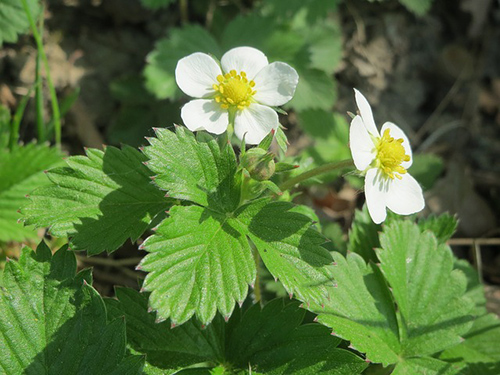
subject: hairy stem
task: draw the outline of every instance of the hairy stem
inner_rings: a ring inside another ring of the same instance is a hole
[[[292,188],[297,184],[316,176],[335,170],[353,166],[353,161],[350,159],[341,161],[335,162],[323,165],[313,169],[305,172],[299,175],[284,182],[279,186],[282,191],[285,191]]]

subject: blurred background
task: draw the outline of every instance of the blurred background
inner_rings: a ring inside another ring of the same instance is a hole
[[[42,171],[60,162],[60,153],[52,148],[15,151],[13,144],[56,143],[59,122],[54,114],[54,93],[58,98],[62,128],[60,145],[63,155],[84,154],[84,147],[103,148],[102,144],[142,146],[145,136],[153,136],[152,127],[170,127],[180,122],[180,107],[188,100],[175,85],[174,69],[178,59],[199,50],[219,57],[231,47],[246,45],[261,49],[271,61],[285,61],[296,68],[301,78],[294,99],[284,107],[290,115],[280,117],[290,144],[282,159],[301,165],[297,173],[324,163],[349,158],[347,111],[356,112],[353,88],[359,89],[370,101],[379,128],[386,120],[398,124],[408,135],[416,156],[411,171],[426,191],[426,214],[448,212],[459,216],[459,229],[450,243],[458,256],[473,262],[486,284],[490,310],[500,313],[500,0],[102,0],[0,0],[0,146],[0,245],[2,257],[17,255],[22,242],[35,244],[45,232],[23,228],[16,211],[33,188],[44,183]],[[309,184],[295,200],[314,208],[323,225],[323,232],[341,249],[356,209],[363,205],[362,181],[353,174],[333,173]],[[109,257],[80,258],[82,265],[95,265],[96,287],[104,294],[112,294],[112,284],[136,286],[137,244],[129,244]],[[23,5],[27,7],[40,37],[38,46]],[[51,79],[42,68],[46,54]],[[32,168],[28,183],[23,171]],[[14,139],[12,129],[18,126]]]

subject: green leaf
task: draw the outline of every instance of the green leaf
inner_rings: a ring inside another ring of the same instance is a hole
[[[170,212],[170,217],[159,226],[156,235],[149,237],[143,245],[149,253],[142,261],[140,267],[149,273],[144,281],[143,288],[152,292],[150,298],[150,306],[158,312],[160,318],[170,318],[174,324],[182,324],[194,314],[206,325],[214,318],[217,309],[224,317],[229,317],[234,309],[235,301],[242,303],[247,295],[248,285],[254,281],[256,272],[251,250],[247,240],[241,233],[240,225],[229,217],[199,206],[174,206]]]
[[[149,158],[148,167],[156,173],[155,182],[160,188],[166,190],[169,196],[173,198],[190,201],[204,206],[208,206],[220,212],[230,212],[238,207],[240,199],[240,189],[235,179],[237,167],[236,157],[231,146],[226,144],[221,151],[216,140],[211,136],[205,133],[198,133],[198,141],[187,128],[178,126],[175,133],[165,129],[155,129],[157,137],[148,139],[151,145],[144,150],[145,155]]]
[[[320,314],[319,321],[333,328],[340,337],[351,341],[352,345],[366,354],[370,360],[381,363],[385,366],[389,364],[398,364],[394,373],[421,373],[418,371],[411,372],[410,368],[425,368],[425,363],[432,362],[431,368],[442,368],[427,357],[461,342],[463,336],[470,328],[472,321],[470,314],[474,305],[464,296],[466,289],[466,278],[461,271],[453,269],[453,257],[449,247],[441,243],[429,232],[421,232],[420,228],[408,220],[400,220],[384,226],[384,231],[380,238],[381,249],[377,249],[380,267],[371,262],[368,266],[359,255],[352,253],[345,258],[338,254],[333,255],[338,265],[333,269],[333,276],[339,287],[332,293],[332,299],[326,303],[324,309],[314,305],[314,310]]]
[[[458,343],[462,340],[461,336],[468,331],[472,323],[472,317],[468,315],[472,308],[471,300],[462,297],[466,290],[466,279],[464,274],[458,270],[453,270],[453,256],[449,247],[444,244],[439,244],[435,236],[428,232],[421,233],[417,226],[408,221],[402,221],[386,227],[380,238],[382,249],[376,251],[381,263],[381,269],[387,281],[392,288],[392,293],[402,317],[403,324],[402,328],[406,335],[403,339],[403,350],[401,354],[407,357],[419,355],[430,355]]]
[[[142,164],[146,159],[139,151],[125,145],[122,150],[109,146],[104,152],[96,149],[86,149],[87,156],[73,156],[66,160],[67,166],[50,170],[47,174],[52,184],[38,189],[31,194],[31,205],[21,210],[26,224],[41,227],[49,226],[50,233],[59,237],[67,236],[71,237],[70,247],[74,250],[87,250],[89,254],[97,254],[105,250],[109,252],[116,250],[129,238],[134,241],[142,235],[155,217],[169,207],[170,201],[151,182],[151,172]]]
[[[315,69],[305,69],[301,67],[296,67],[299,75],[299,81],[293,98],[290,102],[286,104],[286,108],[291,107],[298,111],[302,111],[308,109],[320,109],[329,111],[335,102],[337,94],[336,91],[336,84],[331,77],[322,71]]]
[[[280,299],[271,301],[263,309],[258,305],[253,305],[242,316],[239,309],[226,324],[219,314],[209,326],[202,328],[201,323],[193,319],[181,326],[171,329],[170,321],[155,323],[154,314],[147,311],[147,296],[130,289],[120,288],[116,290],[118,300],[106,300],[111,319],[125,314],[129,344],[135,351],[146,355],[147,363],[160,373],[169,373],[173,369],[179,370],[184,367],[208,362],[213,364],[212,373],[218,373],[225,367],[237,373],[250,369],[252,373],[281,374],[341,374],[350,375],[359,373],[366,367],[366,363],[359,357],[348,351],[336,348],[341,340],[330,335],[328,329],[318,324],[301,325],[306,311],[300,309],[297,302],[286,302]],[[202,373],[209,373],[209,369],[204,368]]]
[[[149,9],[156,10],[162,8],[164,8],[175,2],[175,0],[141,0],[141,4],[145,7]]]
[[[378,234],[382,230],[382,226],[374,223],[370,216],[366,205],[364,205],[361,211],[356,209],[353,223],[349,233],[349,243],[348,250],[361,255],[366,262],[373,261],[377,263],[378,259],[374,249],[380,246]]]
[[[158,41],[154,50],[147,56],[147,64],[144,72],[147,89],[159,99],[173,99],[178,98],[182,95],[176,84],[175,77],[175,68],[179,59],[196,52],[210,53],[220,57],[220,50],[217,42],[210,33],[203,28],[197,25],[188,25],[182,28],[169,30],[169,37]]]
[[[296,294],[297,298],[307,303],[329,298],[328,285],[333,283],[328,280],[333,261],[329,252],[322,245],[326,239],[313,227],[311,219],[301,213],[301,209],[288,202],[274,202],[268,203],[268,199],[264,198],[251,203],[241,208],[238,214],[238,218],[245,226],[246,234],[257,248],[264,263],[273,276],[281,281],[285,288],[291,295]]]
[[[22,147],[16,147],[10,152],[0,149],[0,241],[22,241],[27,238],[37,238],[37,234],[30,228],[24,228],[22,224],[17,222],[20,217],[18,210],[28,202],[25,196],[46,183],[46,178],[43,173],[44,170],[54,166],[62,161],[61,155],[56,149],[43,145],[28,144]]]
[[[465,294],[475,305],[475,309],[473,311],[474,315],[480,316],[486,313],[486,301],[483,284],[482,284],[478,273],[468,261],[461,259],[455,259],[454,269],[458,269],[464,273],[467,279],[467,290]]]
[[[5,42],[12,43],[16,42],[18,38],[18,35],[28,31],[29,25],[28,19],[24,10],[23,5],[21,0],[0,0],[0,46]],[[39,5],[37,0],[27,0],[27,3],[33,18],[36,19],[40,9]]]
[[[463,336],[465,341],[454,347],[447,349],[440,355],[440,359],[452,362],[460,361],[470,363],[500,363],[500,320],[495,314],[485,314],[475,320],[469,332]]]
[[[422,231],[429,230],[433,232],[437,239],[439,243],[446,243],[451,237],[455,233],[458,223],[457,218],[447,213],[445,213],[439,216],[432,215],[424,219],[418,220],[418,225]]]
[[[76,257],[64,247],[53,255],[48,247],[42,242],[38,247],[36,253],[27,248],[23,249],[19,262],[10,261],[6,264],[0,289],[0,344],[0,367],[8,374],[124,374],[140,374],[143,363],[141,358],[125,356],[126,337],[124,320],[117,319],[107,324],[105,306],[100,296],[89,284],[91,280],[90,273],[84,270],[75,276],[76,266]],[[128,371],[124,372],[124,364],[128,366]]]
[[[444,162],[442,158],[436,155],[430,154],[419,154],[414,156],[412,165],[408,171],[420,184],[424,190],[428,190],[432,188],[442,173],[444,168]]]
[[[424,15],[430,10],[433,0],[400,0],[401,4],[403,4],[406,8],[414,13],[419,16],[423,16]]]
[[[461,368],[460,365],[445,362],[432,358],[427,357],[423,358],[412,358],[402,361],[395,369],[392,375],[407,375],[414,374],[437,375],[455,375],[459,373]]]

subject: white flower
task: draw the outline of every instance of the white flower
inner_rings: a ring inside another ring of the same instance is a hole
[[[354,163],[357,169],[365,173],[365,187],[366,203],[372,220],[378,224],[384,221],[386,217],[386,208],[400,215],[407,215],[421,211],[425,205],[422,190],[418,182],[406,171],[412,164],[412,152],[408,139],[402,130],[393,123],[387,122],[381,127],[381,136],[375,124],[371,108],[367,100],[359,91],[355,89],[355,98],[359,111],[359,115],[355,116],[351,123],[350,130],[350,147]]]
[[[278,115],[275,110],[269,107],[280,106],[288,102],[292,97],[298,82],[298,73],[286,63],[276,62],[269,64],[266,56],[259,50],[249,47],[237,47],[226,52],[222,57],[220,64],[206,53],[194,53],[179,60],[175,71],[176,81],[181,90],[189,96],[199,99],[190,101],[182,107],[181,116],[185,124],[191,131],[204,130],[216,134],[222,134],[227,128],[230,122],[234,124],[234,130],[239,139],[245,138],[247,144],[257,144],[273,129],[277,129],[279,125]]]

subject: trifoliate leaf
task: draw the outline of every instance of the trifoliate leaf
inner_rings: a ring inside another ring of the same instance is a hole
[[[171,4],[175,2],[175,0],[141,0],[141,4],[145,7],[149,9],[155,10],[166,7]]]
[[[379,238],[378,235],[382,228],[382,226],[374,223],[370,216],[366,205],[364,205],[361,211],[356,209],[353,223],[349,233],[349,243],[348,250],[361,255],[366,262],[372,261],[377,262],[377,256],[374,250],[375,248],[380,246]]]
[[[433,0],[400,0],[401,4],[403,4],[406,8],[414,13],[419,16],[423,16],[424,15],[430,10]]]
[[[241,302],[246,298],[248,286],[255,278],[256,269],[251,250],[247,240],[241,232],[240,224],[227,216],[199,206],[174,206],[170,212],[170,217],[162,222],[155,235],[148,238],[143,245],[149,253],[142,261],[140,267],[149,273],[144,281],[143,288],[152,292],[150,298],[150,306],[157,311],[160,318],[170,318],[174,324],[184,323],[195,314],[204,324],[208,324],[214,317],[217,310],[225,317],[231,316],[236,301]]]
[[[217,42],[211,34],[203,28],[197,25],[188,25],[179,29],[170,29],[168,37],[158,41],[154,50],[147,56],[147,63],[144,73],[146,80],[146,88],[159,99],[174,99],[180,97],[182,94],[178,88],[175,79],[175,68],[179,59],[195,52],[200,52],[212,54],[216,56],[220,56],[220,49]]]
[[[5,42],[13,43],[17,41],[18,35],[27,32],[29,27],[28,19],[21,0],[0,0],[0,46]],[[28,6],[32,16],[35,21],[40,10],[38,0],[26,0]]]
[[[328,328],[315,324],[301,325],[306,311],[300,309],[297,302],[286,302],[280,299],[271,301],[263,309],[258,305],[254,305],[241,315],[239,308],[226,324],[220,315],[207,327],[202,328],[201,323],[193,319],[179,327],[171,328],[171,321],[155,323],[154,313],[147,311],[147,297],[133,290],[120,288],[116,290],[118,300],[106,300],[111,319],[125,314],[129,344],[135,351],[146,355],[146,363],[162,374],[188,366],[209,362],[216,367],[203,369],[204,373],[220,373],[221,369],[231,369],[235,374],[251,369],[252,374],[258,373],[275,374],[343,374],[347,375],[358,374],[366,367],[366,363],[359,357],[348,351],[336,348],[341,340],[330,335]]]
[[[240,191],[235,179],[237,164],[234,152],[230,145],[224,145],[221,150],[216,140],[212,136],[200,132],[197,140],[187,128],[178,126],[175,133],[165,129],[156,129],[157,138],[149,138],[150,146],[145,148],[144,153],[149,158],[148,167],[156,173],[155,182],[160,188],[166,190],[169,196],[176,199],[187,200],[205,206],[209,206],[214,210],[221,212],[233,211],[239,205]]]
[[[36,238],[37,235],[32,228],[26,228],[17,220],[21,217],[17,211],[28,203],[28,200],[24,197],[40,186],[45,185],[47,181],[43,171],[56,165],[62,161],[61,156],[57,149],[46,146],[31,144],[27,144],[29,145],[16,147],[10,152],[6,150],[0,150],[0,241],[22,241],[27,238]]]
[[[90,285],[91,277],[89,272],[83,271],[75,276],[76,266],[76,256],[64,247],[53,255],[48,247],[42,242],[38,247],[36,253],[27,248],[23,249],[19,262],[10,261],[6,264],[0,289],[0,346],[0,366],[6,374],[31,374],[35,375],[52,374],[140,374],[143,363],[143,359],[125,355],[126,338],[124,321],[118,318],[107,324],[105,306],[99,294]]]
[[[333,256],[339,265],[333,269],[333,276],[339,287],[332,294],[331,301],[327,301],[324,310],[317,306],[313,309],[320,313],[319,320],[332,328],[340,337],[350,340],[353,346],[365,353],[369,359],[386,365],[397,363],[395,373],[420,373],[403,371],[410,362],[418,360],[413,366],[426,367],[418,361],[431,362],[429,356],[461,342],[464,334],[470,329],[472,318],[469,314],[473,308],[472,302],[464,296],[466,289],[466,279],[461,271],[453,269],[453,257],[450,250],[445,244],[441,244],[430,232],[421,232],[419,227],[406,219],[386,225],[380,239],[381,249],[377,250],[381,272],[375,264],[368,265],[356,254],[348,255],[347,261],[340,255]],[[390,296],[386,283],[391,287]],[[399,317],[396,322],[396,310]]]
[[[47,174],[52,184],[38,189],[31,194],[31,204],[22,210],[26,225],[48,226],[51,233],[57,237],[67,236],[71,237],[70,247],[74,250],[87,250],[91,255],[106,251],[110,252],[116,250],[129,238],[134,241],[141,236],[155,217],[169,207],[169,200],[165,198],[163,193],[151,183],[151,172],[142,164],[146,159],[140,152],[125,145],[122,150],[110,146],[104,151],[88,148],[86,156],[73,156],[66,160],[67,166],[50,170]]]
[[[418,225],[422,231],[428,230],[432,231],[440,243],[446,243],[451,237],[455,233],[458,223],[457,218],[447,213],[445,213],[439,216],[432,215],[424,219],[418,220]]]
[[[312,227],[312,221],[306,216],[298,212],[299,210],[293,204],[286,202],[274,202],[268,203],[268,199],[261,199],[242,207],[238,214],[238,218],[245,226],[246,233],[258,250],[268,270],[272,273],[274,277],[279,279],[289,293],[296,295],[298,299],[307,303],[329,297],[327,286],[332,284],[329,277],[329,270],[332,266],[333,262],[331,255],[322,245],[326,240],[317,230]]]

